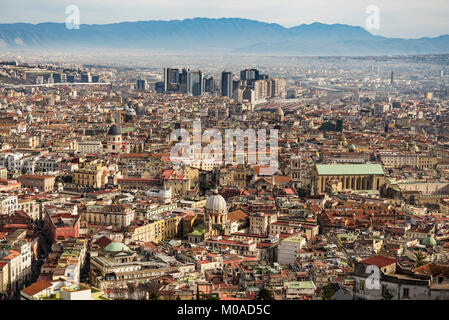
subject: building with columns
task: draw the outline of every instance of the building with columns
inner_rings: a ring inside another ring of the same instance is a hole
[[[121,129],[120,127],[114,124],[109,129],[106,136],[106,141],[102,141],[103,148],[103,152],[106,153],[119,154],[123,154],[130,153],[130,146],[128,142],[123,141]]]
[[[321,194],[330,189],[334,192],[348,190],[379,190],[384,183],[384,172],[381,164],[317,164],[313,169],[312,175],[313,185],[313,190],[314,194]]]
[[[209,196],[206,202],[204,216],[204,220],[206,228],[205,238],[218,235],[229,235],[238,231],[238,225],[237,221],[233,220],[230,216],[227,209],[227,205],[225,199],[215,191],[213,195]]]

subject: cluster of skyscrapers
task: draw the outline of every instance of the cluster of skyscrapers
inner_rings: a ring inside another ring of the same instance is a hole
[[[156,84],[156,90],[166,92],[179,92],[194,96],[200,96],[206,93],[215,94],[228,97],[235,100],[236,102],[240,102],[245,99],[251,101],[260,100],[271,97],[284,97],[286,92],[286,80],[280,78],[272,79],[266,74],[262,74],[256,69],[245,69],[240,72],[240,79],[234,79],[233,73],[228,71],[223,71],[221,75],[221,86],[217,86],[215,80],[212,76],[204,77],[200,70],[194,71],[188,69],[166,68],[164,70],[164,82]],[[139,79],[136,85],[137,90],[144,90],[145,85],[142,81],[146,80]]]
[[[182,69],[182,72],[178,69],[170,68],[164,68],[164,73],[163,92],[180,92],[185,93],[189,95],[198,96],[202,95],[206,92],[215,92],[215,85],[213,77],[204,77],[202,72],[198,70],[196,71],[192,71],[189,69]]]

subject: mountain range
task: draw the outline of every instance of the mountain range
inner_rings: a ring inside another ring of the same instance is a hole
[[[325,24],[321,23],[303,24],[289,28],[277,24],[237,18],[212,19],[208,18],[195,18],[182,20],[125,22],[99,25],[81,24],[79,29],[68,30],[64,23],[48,23],[32,24],[22,23],[0,24],[0,51],[20,48],[65,50],[74,51],[82,49],[144,49],[165,52],[209,52],[224,53],[290,55],[382,55],[415,54],[442,54],[449,53],[449,34],[431,38],[405,39],[376,36],[361,27],[341,24]]]

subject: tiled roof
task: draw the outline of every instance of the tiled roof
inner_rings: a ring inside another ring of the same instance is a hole
[[[381,175],[385,175],[381,164],[317,164],[316,167],[319,175],[368,175],[372,174]]]
[[[38,281],[30,286],[23,289],[23,290],[21,291],[30,296],[32,296],[52,286],[52,283],[49,282],[44,280],[40,280],[42,281]]]
[[[361,261],[361,263],[368,265],[374,265],[380,268],[393,264],[397,263],[397,261],[398,260],[383,256],[374,256],[367,259]]]

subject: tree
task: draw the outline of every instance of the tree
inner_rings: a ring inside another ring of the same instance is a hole
[[[335,293],[331,283],[329,281],[328,284],[323,288],[322,295],[322,299],[325,300],[332,300],[332,298]]]
[[[394,189],[390,188],[389,187],[386,191],[386,197],[390,198],[394,198],[395,194],[395,193]]]
[[[261,301],[269,301],[274,300],[274,297],[271,291],[265,288],[262,288],[259,292],[257,296],[256,300]]]
[[[218,300],[220,299],[216,296],[212,294],[203,294],[199,297],[201,297],[200,300]]]
[[[298,196],[302,198],[307,197],[309,197],[311,193],[310,189],[304,188],[298,188],[297,190]]]
[[[149,300],[159,300],[159,295],[156,293],[151,293],[149,297]]]
[[[111,293],[114,299],[119,300],[124,300],[128,299],[128,290],[125,288],[117,287],[111,289]]]
[[[151,281],[147,281],[149,282],[139,284],[137,289],[136,292],[139,298],[139,300],[143,300],[148,296],[150,300],[158,300],[159,298],[159,291],[163,285],[158,282],[159,281],[153,280]]]
[[[137,290],[136,285],[132,283],[129,283],[127,284],[129,296],[134,297]]]
[[[417,251],[419,252],[414,253],[415,261],[415,268],[417,268],[421,266],[426,264],[426,257],[421,251]]]

